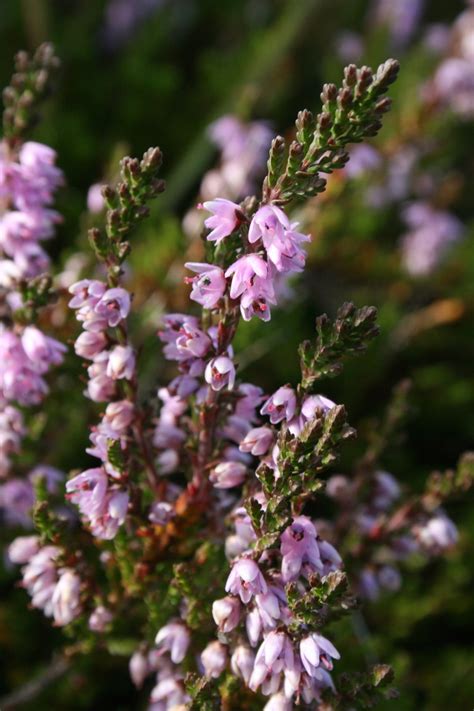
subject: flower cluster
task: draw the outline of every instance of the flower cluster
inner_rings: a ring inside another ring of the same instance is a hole
[[[445,211],[437,210],[426,203],[420,201],[412,204],[404,210],[403,217],[409,228],[408,232],[401,237],[402,257],[403,263],[408,272],[413,275],[423,275],[431,273],[438,265],[445,255],[451,245],[457,242],[463,234],[463,225],[455,216]]]
[[[326,492],[338,505],[344,513],[340,519],[345,521],[345,530],[339,529],[340,545],[345,545],[345,540],[352,540],[353,549],[351,558],[356,587],[361,596],[370,600],[378,599],[382,591],[398,591],[402,581],[398,565],[415,553],[431,556],[439,555],[453,546],[457,541],[458,536],[456,526],[441,508],[426,512],[422,507],[408,507],[401,499],[401,488],[393,475],[384,471],[377,470],[372,473],[350,479],[342,475],[335,475],[328,480]],[[355,547],[353,541],[360,541]]]
[[[68,305],[76,311],[76,319],[81,322],[84,330],[75,341],[75,350],[78,355],[91,362],[88,368],[89,379],[86,394],[92,401],[108,403],[103,417],[99,425],[93,428],[90,438],[92,446],[86,451],[101,461],[101,466],[86,470],[68,481],[66,487],[69,499],[78,506],[92,533],[99,538],[112,539],[125,519],[129,501],[126,472],[119,470],[110,457],[110,449],[116,445],[121,450],[126,450],[129,430],[134,417],[134,402],[126,396],[133,392],[125,386],[135,378],[135,352],[127,342],[125,323],[130,310],[131,300],[127,291],[121,287],[107,288],[106,283],[96,280],[80,280],[68,289],[73,296]]]
[[[32,606],[42,610],[46,616],[53,618],[55,624],[59,626],[67,625],[81,613],[82,609],[80,597],[81,593],[81,580],[73,568],[62,566],[61,561],[65,554],[59,547],[52,545],[41,546],[37,536],[26,536],[17,538],[11,544],[8,552],[11,562],[22,565],[22,584],[32,598],[31,602]]]
[[[212,264],[188,262],[185,266],[198,275],[188,280],[192,285],[191,298],[207,309],[217,308],[225,295],[238,302],[243,319],[247,321],[255,316],[266,322],[271,318],[270,306],[276,304],[276,280],[282,276],[303,271],[306,255],[301,244],[310,241],[310,236],[296,231],[297,223],[291,223],[285,213],[279,207],[272,205],[265,205],[258,209],[247,227],[247,221],[238,205],[223,198],[203,203],[203,208],[212,213],[212,217],[205,219],[205,225],[211,230],[207,236],[208,240],[217,244],[239,229],[246,230],[250,251],[237,258],[225,271]]]
[[[30,141],[23,144],[16,155],[12,155],[11,149],[5,141],[0,146],[0,197],[3,203],[8,206],[0,218],[0,248],[3,256],[0,262],[0,285],[7,288],[21,279],[34,277],[48,269],[49,259],[40,242],[53,237],[55,225],[61,220],[59,214],[50,207],[56,190],[64,182],[61,170],[55,165],[56,155],[52,149],[45,145]]]
[[[22,439],[26,432],[22,415],[15,405],[31,406],[40,404],[49,390],[45,377],[51,367],[62,362],[66,347],[56,340],[46,335],[35,325],[11,325],[15,320],[15,312],[24,306],[20,284],[39,275],[49,268],[49,257],[40,244],[53,236],[55,226],[60,220],[59,214],[51,208],[55,191],[63,182],[62,172],[55,164],[57,154],[48,146],[34,142],[25,142],[15,149],[4,139],[0,144],[0,287],[4,312],[7,317],[0,327],[0,477],[7,477],[11,464],[10,455],[19,453]],[[17,511],[20,520],[24,521],[31,504],[32,494],[29,482],[17,479],[2,488],[1,498],[10,520],[15,519],[13,511]],[[7,503],[17,501],[19,505],[8,508]]]

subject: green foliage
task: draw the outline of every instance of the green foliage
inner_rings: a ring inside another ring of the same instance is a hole
[[[130,251],[130,245],[127,239],[133,227],[149,215],[148,202],[164,191],[164,182],[157,177],[162,161],[162,155],[159,148],[150,148],[145,152],[141,161],[135,158],[125,157],[121,162],[121,180],[115,188],[105,185],[102,190],[104,199],[108,207],[105,232],[96,227],[89,229],[89,240],[98,258],[104,261],[108,267],[110,277],[115,284],[121,272],[121,266]]]
[[[316,319],[317,338],[314,344],[310,341],[304,341],[300,346],[299,351],[302,376],[302,388],[309,391],[316,381],[324,377],[334,377],[340,373],[343,366],[342,361],[348,355],[361,353],[365,351],[369,342],[380,332],[376,323],[377,313],[375,307],[364,307],[357,310],[352,303],[346,303],[338,310],[336,318],[333,322],[324,314]]]
[[[53,45],[44,42],[36,51],[31,58],[26,51],[18,52],[15,57],[15,71],[10,85],[3,90],[3,100],[5,107],[3,114],[3,134],[12,147],[29,133],[38,120],[38,109],[43,100],[50,94],[52,81],[59,67],[59,59],[55,55]]]
[[[335,571],[320,579],[316,575],[309,579],[309,590],[302,595],[296,583],[291,583],[286,586],[286,590],[289,607],[300,625],[304,625],[319,632],[324,627],[329,623],[347,615],[358,604],[350,588],[346,574],[341,571]]]
[[[366,65],[358,69],[354,64],[345,67],[343,85],[339,90],[334,84],[325,84],[321,96],[323,104],[321,113],[314,118],[308,109],[299,113],[296,122],[296,137],[286,152],[284,139],[279,136],[272,142],[268,162],[268,174],[264,182],[263,192],[265,201],[284,205],[296,199],[302,200],[325,190],[326,182],[319,173],[327,174],[344,167],[349,158],[345,149],[348,144],[361,141],[367,137],[376,136],[382,125],[380,117],[389,110],[391,103],[388,98],[381,98],[398,76],[399,65],[396,60],[389,59],[374,73]]]
[[[216,680],[210,679],[194,674],[188,674],[185,680],[186,688],[192,699],[187,708],[191,711],[222,711],[221,699]]]
[[[15,310],[14,315],[15,322],[25,325],[37,321],[41,309],[55,301],[57,297],[56,291],[52,287],[52,278],[48,273],[20,282],[20,287],[22,299],[22,304],[21,308]]]

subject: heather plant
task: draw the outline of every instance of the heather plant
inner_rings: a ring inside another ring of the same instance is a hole
[[[325,314],[316,320],[314,336],[299,348],[300,378],[268,394],[256,383],[242,382],[234,341],[241,321],[270,321],[291,276],[304,272],[309,237],[293,219],[294,213],[325,190],[327,177],[348,164],[349,147],[377,134],[391,102],[385,95],[398,74],[398,62],[389,59],[374,72],[367,67],[346,66],[342,86],[324,84],[321,113],[299,112],[293,139],[273,138],[261,193],[243,198],[243,187],[255,185],[254,162],[232,193],[210,195],[197,207],[205,214],[201,261],[186,262],[190,309],[163,316],[156,345],[176,369],[170,383],[144,383],[133,312],[134,301],[127,285],[127,265],[136,226],[148,217],[152,203],[166,188],[161,176],[162,151],[151,147],[141,159],[123,158],[117,183],[102,187],[105,223],[89,229],[89,240],[98,265],[68,286],[70,315],[81,325],[73,347],[77,358],[86,362],[85,397],[96,404],[87,453],[95,459],[91,468],[73,471],[65,483],[66,508],[59,502],[62,473],[38,462],[31,473],[16,466],[25,428],[20,412],[39,405],[48,392],[44,374],[61,361],[66,347],[37,328],[38,319],[53,308],[47,257],[37,242],[50,236],[58,215],[49,208],[62,177],[50,148],[24,140],[55,61],[50,47],[41,48],[33,60],[20,54],[17,72],[7,93],[2,157],[2,205],[0,241],[3,254],[2,406],[5,425],[3,502],[7,486],[28,487],[24,506],[3,504],[7,512],[21,510],[27,526],[31,507],[35,531],[12,540],[8,559],[21,567],[22,583],[32,602],[65,631],[67,659],[89,654],[96,648],[127,653],[133,684],[149,689],[150,709],[263,709],[277,711],[295,707],[329,709],[369,708],[396,695],[390,666],[379,664],[359,673],[336,673],[345,652],[337,637],[337,620],[361,614],[362,602],[401,585],[400,568],[411,555],[425,560],[455,545],[458,531],[442,507],[447,498],[471,486],[472,457],[462,457],[457,470],[431,476],[421,496],[401,489],[395,477],[382,469],[382,456],[405,409],[406,387],[399,388],[383,422],[375,427],[365,455],[345,475],[336,469],[341,450],[355,435],[344,407],[320,393],[320,381],[339,375],[347,357],[365,352],[378,333],[376,309],[345,303],[332,321]],[[227,148],[227,177],[235,154]],[[267,140],[267,126],[261,128],[259,142]]]

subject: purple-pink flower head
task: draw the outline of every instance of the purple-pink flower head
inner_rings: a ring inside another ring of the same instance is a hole
[[[192,262],[186,262],[185,267],[198,275],[191,278],[185,278],[186,283],[192,283],[192,288],[190,298],[200,304],[207,309],[211,309],[215,307],[223,296],[226,289],[226,281],[223,270],[211,264]]]
[[[293,417],[296,409],[296,397],[293,389],[289,386],[282,386],[267,400],[261,409],[261,415],[269,415],[271,424],[276,424],[285,419],[290,421]]]
[[[301,571],[303,563],[307,563],[315,569],[321,569],[322,567],[320,554],[316,537],[317,535],[315,527],[308,517],[304,516],[299,516],[294,519],[292,524],[286,529],[281,536],[282,570],[282,577],[285,582],[297,579]]]
[[[175,342],[176,352],[176,360],[186,360],[190,358],[201,358],[207,354],[212,345],[209,336],[196,326],[190,323],[184,323],[180,330]]]
[[[228,268],[225,274],[226,278],[232,276],[232,281],[230,291],[231,298],[236,299],[244,293],[252,288],[256,277],[263,279],[269,278],[269,271],[268,266],[264,259],[256,254],[249,254],[240,258]]]
[[[82,514],[90,518],[100,514],[103,508],[108,486],[108,478],[103,468],[99,467],[97,468],[89,469],[67,481],[66,486],[67,498],[77,505]]]
[[[106,286],[102,281],[83,279],[71,285],[68,290],[74,296],[69,302],[69,307],[73,309],[79,309],[85,311],[92,311],[106,290]]]
[[[277,692],[280,687],[282,671],[286,675],[294,671],[299,678],[299,673],[297,669],[293,648],[290,640],[287,635],[283,632],[272,631],[266,636],[257,653],[253,672],[249,681],[249,686],[254,692],[261,686],[262,694],[267,695]]]
[[[110,288],[101,297],[95,306],[94,310],[97,315],[105,319],[109,327],[114,327],[118,325],[120,321],[126,318],[129,314],[131,301],[129,293],[122,288]]]
[[[227,580],[225,587],[226,591],[239,596],[243,603],[246,604],[250,601],[253,595],[267,592],[267,584],[258,566],[253,560],[244,558],[237,561],[234,565]]]
[[[291,225],[288,218],[281,208],[271,205],[265,205],[256,212],[250,225],[248,237],[250,244],[262,240],[269,259],[279,272],[300,272],[304,267],[306,255],[300,246],[301,243],[310,241],[310,236],[296,231],[297,223]]]
[[[205,372],[205,380],[210,385],[213,390],[218,391],[226,387],[230,390],[233,389],[235,381],[235,367],[231,359],[227,356],[219,356],[214,358],[207,364]]]
[[[236,204],[226,199],[218,198],[214,200],[205,202],[202,207],[209,212],[213,213],[212,217],[206,219],[204,223],[207,228],[212,230],[207,236],[207,240],[216,242],[217,245],[226,237],[233,233],[244,218],[239,205]]]
[[[300,655],[303,666],[310,677],[314,678],[319,675],[318,667],[321,665],[330,671],[333,667],[332,659],[340,659],[340,654],[330,641],[321,635],[313,633],[302,640],[300,644]]]
[[[262,279],[255,276],[252,286],[243,293],[241,297],[240,306],[241,313],[244,321],[249,321],[255,316],[265,322],[269,321],[271,317],[270,304],[276,304],[276,300],[272,281],[268,279]]]

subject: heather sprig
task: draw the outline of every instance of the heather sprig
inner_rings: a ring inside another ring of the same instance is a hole
[[[319,174],[327,174],[344,167],[349,158],[346,148],[349,144],[359,142],[378,133],[382,125],[382,117],[390,108],[391,100],[383,96],[397,77],[399,66],[397,60],[389,59],[373,73],[367,65],[358,69],[354,64],[345,67],[343,84],[339,89],[333,84],[325,84],[321,95],[322,111],[315,117],[307,110],[300,112],[296,122],[296,139],[287,147],[284,139],[280,135],[273,140],[268,161],[268,173],[263,186],[264,201],[282,206],[294,200],[306,199],[324,190],[327,182]]]
[[[12,77],[10,85],[3,90],[3,99],[5,107],[3,114],[3,126],[4,136],[10,146],[14,147],[24,139],[39,120],[39,107],[52,90],[52,84],[60,66],[60,62],[54,51],[54,47],[49,43],[44,43],[38,47],[32,57],[25,51],[19,51],[15,57],[15,72]]]

